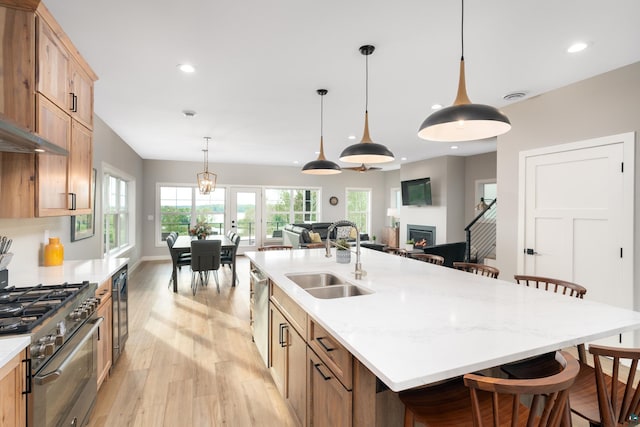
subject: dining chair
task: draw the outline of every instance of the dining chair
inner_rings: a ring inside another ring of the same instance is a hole
[[[230,239],[235,243],[233,248],[222,253],[221,258],[221,266],[228,265],[231,269],[234,264],[236,259],[238,249],[241,238],[241,236],[234,233],[232,233],[232,237]],[[239,283],[239,279],[236,273],[236,283]]]
[[[589,422],[590,426],[602,426],[607,427],[637,425],[640,412],[640,390],[637,386],[636,372],[640,358],[640,349],[634,348],[619,348],[609,347],[592,344],[589,348],[589,353],[593,354],[594,368],[581,362],[580,373],[571,390],[571,409],[575,414]],[[613,375],[606,374],[604,364],[607,370]],[[612,364],[611,369],[607,368]]]
[[[327,244],[323,243],[309,243],[304,246],[304,247],[308,249],[321,248],[325,248]]]
[[[552,360],[553,352],[543,355],[504,365],[500,368],[511,377],[521,379],[553,374],[556,367]],[[516,283],[531,287],[582,299],[588,290],[580,285],[570,282],[562,280],[539,276],[525,275],[514,275]],[[577,347],[578,354],[582,369],[579,377],[582,377],[583,371],[589,369],[586,363],[586,352],[584,344],[578,344]]]
[[[499,269],[494,267],[483,264],[470,263],[464,262],[453,262],[453,267],[459,270],[468,272],[473,273],[479,275],[497,279],[499,274]]]
[[[172,274],[168,285],[170,288],[174,281],[173,272],[174,269],[181,270],[181,266],[187,266],[191,264],[191,252],[179,254],[172,250],[175,243],[175,238],[171,233],[166,239],[166,241],[170,254],[172,262]]]
[[[588,290],[580,285],[570,282],[562,280],[538,276],[526,275],[513,275],[518,284],[523,284],[527,286],[545,290],[582,299]]]
[[[212,271],[215,279],[218,293],[220,293],[218,274],[218,270],[220,267],[221,240],[191,240],[191,268],[192,272],[191,287],[195,296],[198,284],[206,286],[208,284],[209,272]]]
[[[258,248],[258,251],[263,251],[282,250],[291,250],[294,248],[290,245],[269,245],[267,246],[262,246]]]
[[[399,396],[405,407],[404,427],[412,427],[416,421],[428,426],[450,427],[507,426],[522,426],[557,427],[569,419],[568,397],[570,388],[574,382],[579,370],[579,362],[567,352],[556,352],[556,360],[560,368],[557,374],[546,377],[523,380],[493,377],[473,373],[434,385],[419,389],[400,392]],[[527,406],[522,402],[531,402]]]
[[[411,259],[412,258],[423,261],[429,263],[442,266],[442,264],[443,266],[445,261],[444,257],[438,255],[430,254],[415,254],[411,255]]]

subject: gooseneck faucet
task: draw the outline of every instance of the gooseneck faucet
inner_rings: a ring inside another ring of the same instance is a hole
[[[362,268],[360,260],[360,234],[358,228],[356,224],[350,221],[345,220],[341,220],[333,223],[329,226],[327,230],[326,247],[326,252],[325,257],[331,257],[331,241],[330,237],[331,233],[336,227],[341,226],[350,226],[356,229],[356,252],[355,275],[355,279],[361,279],[366,273]]]

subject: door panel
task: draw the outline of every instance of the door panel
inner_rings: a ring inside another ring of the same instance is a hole
[[[623,279],[624,261],[619,252],[624,245],[623,209],[624,174],[621,167],[624,156],[624,143],[620,142],[529,156],[525,160],[525,205],[524,248],[533,249],[534,254],[524,255],[523,273],[557,278],[574,282],[587,288],[586,299],[631,309],[633,305],[633,281]]]
[[[238,252],[242,253],[245,251],[256,250],[261,243],[258,239],[261,234],[261,208],[262,204],[261,199],[261,190],[258,188],[231,188],[229,192],[230,194],[230,229],[241,236]]]

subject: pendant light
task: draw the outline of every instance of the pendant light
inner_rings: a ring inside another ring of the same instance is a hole
[[[458,90],[456,98],[452,106],[437,111],[431,114],[421,125],[418,134],[420,138],[427,140],[453,142],[477,140],[493,137],[503,134],[512,129],[508,117],[494,107],[488,105],[471,103],[466,92],[464,57],[464,0],[462,0],[461,39],[462,52],[460,64]]]
[[[364,45],[359,48],[360,53],[365,56],[366,68],[366,87],[365,110],[365,119],[363,136],[360,142],[352,145],[343,150],[340,157],[341,161],[353,163],[381,163],[393,161],[394,157],[393,153],[384,145],[375,143],[370,139],[368,124],[368,56],[374,52],[375,47],[371,45]]]
[[[204,154],[204,171],[197,174],[197,178],[198,186],[200,194],[205,195],[209,194],[216,189],[216,185],[217,175],[208,171],[208,148],[210,137],[205,137],[205,149],[202,150]]]
[[[302,173],[318,175],[328,175],[341,173],[341,169],[339,165],[325,158],[323,146],[323,97],[329,92],[325,89],[318,89],[317,92],[321,97],[320,126],[320,151],[317,160],[311,161],[305,164],[302,169]]]

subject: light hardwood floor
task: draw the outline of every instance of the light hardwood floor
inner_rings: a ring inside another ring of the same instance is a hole
[[[186,266],[179,274],[179,291],[176,295],[167,287],[171,269],[170,262],[146,262],[131,273],[129,289],[129,338],[124,352],[101,389],[89,423],[89,427],[154,426],[174,427],[179,426],[252,426],[296,426],[294,418],[277,390],[252,341],[249,325],[249,259],[238,257],[239,286],[231,288],[231,271],[225,267],[219,272],[221,293],[217,294],[213,276],[208,287],[199,288],[195,297],[190,293],[190,269]],[[573,416],[573,427],[589,427],[585,421]]]
[[[100,390],[89,426],[167,426],[294,426],[293,417],[277,390],[252,341],[249,323],[249,273],[248,258],[238,257],[239,286],[232,289],[230,269],[222,267],[219,274],[221,293],[217,294],[213,276],[207,288],[199,288],[195,297],[191,293],[189,267],[183,268],[179,276],[179,292],[175,295],[167,286],[171,271],[171,262],[146,262],[131,273],[129,288],[129,337],[123,354]]]

